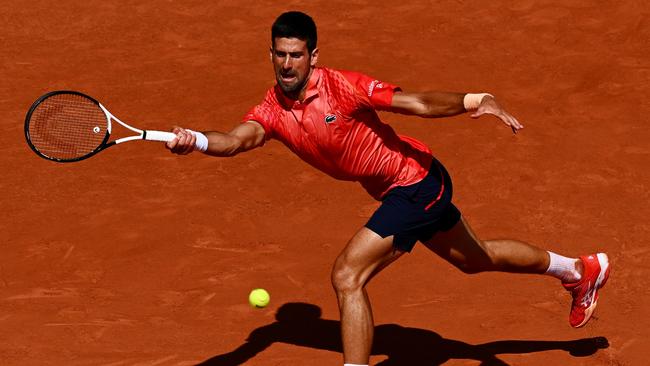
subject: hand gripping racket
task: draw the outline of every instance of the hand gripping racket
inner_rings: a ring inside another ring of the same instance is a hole
[[[101,104],[96,100],[82,93],[74,91],[53,91],[42,96],[35,101],[27,113],[25,123],[25,134],[28,144],[35,153],[43,158],[59,162],[73,162],[85,159],[111,146],[132,140],[143,140],[165,142],[173,140],[176,136],[174,133],[150,130],[141,130],[128,125],[114,116]],[[127,128],[137,134],[110,141],[112,120]]]

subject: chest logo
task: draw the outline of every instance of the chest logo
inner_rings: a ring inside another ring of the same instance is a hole
[[[334,122],[337,118],[335,114],[327,114],[326,116],[325,114],[325,119],[324,119],[327,124]]]

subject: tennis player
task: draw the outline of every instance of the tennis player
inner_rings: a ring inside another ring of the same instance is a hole
[[[335,261],[331,277],[339,304],[345,365],[368,365],[373,336],[373,317],[365,286],[373,276],[412,248],[418,242],[466,273],[493,271],[550,275],[559,279],[572,296],[569,324],[579,328],[588,322],[596,306],[599,290],[607,280],[610,269],[607,254],[600,253],[571,258],[547,251],[517,240],[482,240],[477,237],[452,201],[452,181],[444,166],[434,158],[428,147],[416,139],[399,135],[378,117],[377,111],[387,111],[428,118],[451,116],[471,111],[471,118],[492,114],[515,132],[523,128],[519,121],[502,108],[492,94],[465,94],[442,92],[412,93],[403,91],[397,86],[359,73],[316,66],[319,55],[316,26],[309,16],[300,12],[288,12],[279,16],[272,26],[270,56],[278,83],[268,91],[262,102],[247,113],[242,122],[228,133],[214,132],[197,133],[180,127],[173,128],[178,138],[165,145],[175,154],[187,154],[195,150],[196,142],[207,155],[227,157],[262,146],[268,139],[277,139],[306,162],[337,179],[360,182],[370,195],[382,203],[366,224],[355,233]]]

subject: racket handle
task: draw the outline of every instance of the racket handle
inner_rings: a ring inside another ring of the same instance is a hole
[[[143,139],[151,141],[158,141],[165,142],[172,141],[177,136],[173,133],[169,132],[158,131],[152,130],[146,130],[148,131],[144,131],[144,134]]]
[[[176,134],[168,132],[158,131],[152,130],[144,131],[144,135],[143,137],[145,140],[166,142],[171,141],[176,138]],[[207,151],[208,143],[208,139],[203,133],[190,130],[186,130],[194,134],[196,138],[195,146],[198,151],[203,152]]]

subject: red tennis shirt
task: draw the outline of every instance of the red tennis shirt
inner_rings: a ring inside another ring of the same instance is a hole
[[[279,86],[269,89],[262,103],[256,106],[244,117],[243,121],[256,121],[264,127],[266,139],[277,139],[306,162],[336,179],[358,181],[378,201],[393,187],[410,185],[418,182],[426,176],[432,160],[430,149],[417,140],[403,136],[398,136],[390,126],[380,121],[376,110],[389,110],[393,95],[400,88],[359,73],[318,67],[312,72],[303,101],[292,100],[285,96]]]

